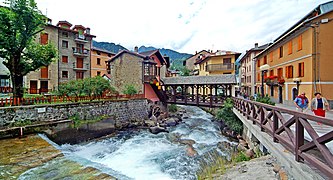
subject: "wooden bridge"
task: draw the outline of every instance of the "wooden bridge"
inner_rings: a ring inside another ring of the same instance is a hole
[[[293,171],[299,167],[299,162],[307,165],[308,170],[301,169],[298,174],[301,179],[329,179],[333,178],[333,120],[290,110],[234,97],[234,91],[233,86],[236,83],[234,75],[223,75],[221,76],[196,76],[168,78],[162,79],[163,85],[163,92],[166,103],[171,104],[192,105],[196,106],[217,107],[222,107],[224,100],[228,97],[232,97],[234,104],[234,112],[242,120],[244,124],[250,124],[252,130],[257,126],[259,130],[255,136],[261,136],[265,135],[272,138],[266,141],[272,145],[271,152],[277,152],[274,143],[278,143],[283,147],[293,154],[295,161],[285,161],[290,163],[285,165]],[[287,155],[282,152],[282,156],[287,159]]]
[[[163,88],[167,103],[172,104],[190,105],[199,106],[214,107],[218,107],[222,106],[224,101],[227,97],[231,97],[233,92],[232,88],[236,83],[235,75],[220,75],[218,76],[192,76],[178,77],[168,78],[162,79],[163,83]]]

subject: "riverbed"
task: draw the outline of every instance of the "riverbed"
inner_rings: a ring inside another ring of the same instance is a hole
[[[88,142],[73,145],[69,144],[58,145],[52,141],[45,135],[38,135],[64,155],[63,157],[58,157],[26,171],[19,176],[19,179],[46,179],[44,177],[51,179],[59,178],[59,174],[63,174],[67,165],[69,169],[72,162],[81,166],[83,169],[89,167],[95,171],[91,173],[102,173],[118,179],[157,179],[161,180],[166,179],[196,179],[196,172],[201,169],[202,164],[206,164],[213,160],[215,156],[230,156],[230,149],[225,149],[223,144],[229,143],[234,144],[228,138],[222,135],[220,130],[218,124],[212,121],[213,117],[209,114],[197,107],[183,107],[186,111],[189,118],[184,119],[182,123],[168,129],[170,133],[162,133],[155,135],[150,133],[146,130],[121,132],[114,136]],[[71,179],[77,179],[79,174],[75,174],[70,171],[65,175],[60,176]],[[190,142],[194,141],[192,153],[189,153],[190,144],[181,143],[185,141]]]

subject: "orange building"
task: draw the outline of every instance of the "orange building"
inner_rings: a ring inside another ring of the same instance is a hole
[[[261,85],[264,81],[264,93],[270,95],[276,102],[283,103],[292,103],[296,96],[301,92],[305,92],[308,98],[312,98],[315,92],[321,92],[323,96],[328,99],[332,108],[333,96],[332,90],[333,88],[333,75],[332,71],[333,63],[332,59],[333,55],[333,48],[332,44],[333,40],[333,1],[331,1],[320,5],[314,9],[294,25],[281,35],[266,49],[256,56],[256,63],[257,69],[256,74],[257,84],[256,82],[257,93],[261,93]]]
[[[115,53],[105,50],[94,47],[92,47],[91,50],[91,77],[99,76],[103,76],[104,74],[108,74],[107,71],[107,64],[106,62],[110,59],[115,56]]]

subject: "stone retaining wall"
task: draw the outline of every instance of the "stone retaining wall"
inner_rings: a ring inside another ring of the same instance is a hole
[[[122,124],[125,123],[142,121],[148,118],[148,103],[146,99],[136,99],[134,100],[104,101],[92,102],[69,103],[65,104],[58,104],[38,105],[26,106],[6,107],[0,108],[0,128],[8,126],[14,123],[27,121],[36,122],[45,122],[68,119],[74,116],[77,116],[81,119],[90,120],[88,119],[93,119],[99,116],[104,116],[111,117],[118,122]]]

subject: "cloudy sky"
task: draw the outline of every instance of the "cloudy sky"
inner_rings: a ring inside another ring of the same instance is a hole
[[[91,33],[97,36],[95,40],[99,41],[114,42],[132,50],[134,46],[142,46],[140,45],[153,46],[159,48],[168,48],[192,54],[203,49],[224,50],[229,50],[241,52],[253,47],[256,41],[259,45],[267,43],[273,40],[310,11],[320,4],[329,0],[93,0],[36,0],[39,9],[56,23],[60,20],[66,20],[73,24],[80,24],[91,29]]]

